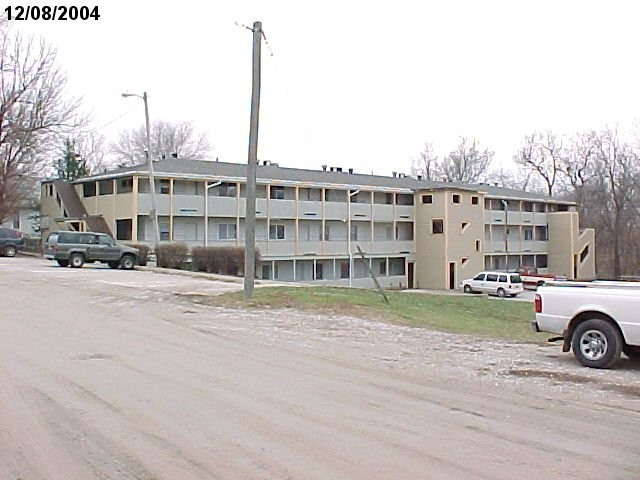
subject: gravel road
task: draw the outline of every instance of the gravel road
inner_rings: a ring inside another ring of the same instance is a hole
[[[0,480],[77,479],[181,479],[319,479],[558,479],[603,480],[640,478],[640,365],[623,358],[615,370],[601,371],[582,368],[557,346],[516,345],[384,324],[361,318],[320,316],[292,310],[234,310],[203,306],[197,301],[200,296],[236,289],[242,285],[142,271],[125,272],[89,266],[79,270],[60,268],[40,258],[0,258]]]

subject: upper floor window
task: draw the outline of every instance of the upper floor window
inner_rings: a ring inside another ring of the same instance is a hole
[[[422,195],[422,203],[425,204],[432,204],[433,202],[433,195],[429,194],[424,194],[426,195]]]
[[[443,219],[432,219],[432,233],[435,234],[440,234],[444,233],[444,226]]]
[[[86,197],[92,197],[96,195],[96,183],[94,182],[91,182],[87,183],[83,183],[83,196]]]
[[[218,188],[218,194],[219,196],[228,197],[236,197],[237,195],[237,184],[235,183],[221,183]]]
[[[479,203],[479,197],[477,196],[472,196],[471,199],[471,204],[474,205],[478,205]]]
[[[271,224],[269,230],[269,239],[274,240],[280,239],[284,239],[285,237],[285,225],[281,224]]]
[[[170,180],[168,179],[162,179],[160,180],[159,189],[159,193],[162,194],[169,194],[170,192]]]
[[[133,178],[131,177],[126,177],[128,178],[124,178],[118,179],[117,183],[118,187],[118,193],[129,193],[133,191]]]
[[[270,198],[273,199],[284,199],[285,197],[285,191],[284,186],[271,186],[270,189]]]
[[[460,202],[460,195],[458,194],[453,194],[452,197],[452,202],[455,204],[459,204]]]
[[[109,195],[113,194],[113,180],[109,179],[110,180],[103,180],[99,182],[99,195]]]

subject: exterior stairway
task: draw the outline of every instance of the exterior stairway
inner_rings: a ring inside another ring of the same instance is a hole
[[[60,200],[64,213],[65,217],[81,220],[85,222],[88,230],[95,232],[103,233],[114,236],[102,215],[88,215],[85,208],[80,199],[74,186],[65,180],[57,180],[53,183]]]

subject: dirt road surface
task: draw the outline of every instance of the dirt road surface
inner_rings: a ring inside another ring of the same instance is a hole
[[[128,272],[88,267],[78,270],[57,267],[41,258],[0,258],[0,480],[300,479],[304,480],[359,479],[557,479],[604,480],[640,478],[640,366],[624,358],[614,371],[585,370],[556,346],[517,345],[387,325],[359,318],[321,316],[293,311],[229,310],[198,305],[197,296],[233,289],[241,285],[138,271]]]

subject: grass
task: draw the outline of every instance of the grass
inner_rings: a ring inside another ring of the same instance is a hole
[[[262,287],[255,290],[253,299],[246,303],[241,292],[233,292],[209,297],[203,302],[212,305],[241,308],[293,308],[331,315],[347,315],[453,333],[460,333],[519,342],[529,342],[538,343],[545,340],[530,330],[530,322],[534,317],[532,305],[528,302],[494,299],[478,295],[461,296],[455,295],[438,295],[390,291],[386,293],[390,301],[388,306],[377,292],[369,290],[323,287]]]

